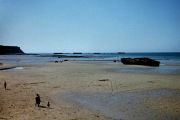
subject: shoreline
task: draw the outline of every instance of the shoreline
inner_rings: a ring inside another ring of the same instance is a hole
[[[18,65],[11,64],[7,64],[1,63],[0,67],[0,71],[2,71],[12,69],[18,67]]]
[[[36,120],[41,120],[57,119],[61,118],[63,120],[81,120],[85,119],[90,120],[109,120],[114,119],[109,116],[93,109],[89,110],[86,106],[80,107],[66,101],[62,99],[58,99],[59,103],[54,99],[54,95],[61,93],[71,92],[84,92],[84,94],[89,93],[95,93],[112,92],[111,82],[112,80],[113,92],[118,92],[129,91],[134,92],[139,90],[142,91],[167,88],[168,89],[180,89],[180,80],[179,82],[180,75],[164,75],[154,74],[152,75],[146,74],[118,73],[111,71],[107,71],[107,69],[112,69],[122,67],[115,64],[102,64],[96,63],[86,64],[69,61],[58,64],[54,63],[34,65],[28,65],[23,66],[24,69],[10,71],[6,71],[0,72],[0,83],[2,87],[3,81],[6,80],[7,82],[7,88],[10,90],[1,90],[0,93],[3,99],[0,100],[1,110],[0,114],[2,119],[15,119],[19,120],[20,119],[27,120],[31,119]],[[173,97],[164,101],[165,105],[161,105],[158,100],[159,99],[149,100],[152,102],[148,102],[148,107],[155,110],[158,114],[158,111],[163,111],[160,115],[164,116],[164,113],[169,113],[169,116],[173,118],[179,118],[176,113],[180,114],[180,106],[175,107],[174,105],[177,104],[180,99],[178,96],[173,96]],[[44,108],[36,108],[34,105],[34,100],[36,93],[40,94]],[[47,101],[50,101],[51,108],[46,108]],[[168,106],[168,110],[164,111],[166,106]]]

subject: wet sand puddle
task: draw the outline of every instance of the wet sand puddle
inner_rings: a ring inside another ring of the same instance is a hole
[[[157,90],[137,91],[133,92],[123,91],[125,92],[110,93],[106,93],[98,92],[100,93],[84,92],[68,92],[64,94],[60,93],[55,96],[59,99],[63,99],[71,103],[74,103],[80,106],[82,106],[94,111],[101,113],[108,117],[109,117],[114,120],[156,120],[160,118],[166,120],[173,119],[172,116],[167,116],[169,115],[163,116],[159,116],[159,112],[152,109],[151,109],[145,104],[148,99],[157,99],[162,98],[162,99],[166,98],[170,99],[175,96],[180,100],[180,90],[166,89],[157,89]]]

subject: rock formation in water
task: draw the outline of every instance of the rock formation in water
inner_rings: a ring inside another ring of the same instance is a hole
[[[9,55],[20,54],[24,54],[24,52],[19,48],[21,47],[15,46],[6,46],[0,45],[0,55]]]
[[[128,65],[138,65],[153,66],[159,66],[160,64],[160,62],[149,58],[122,58],[121,61],[123,64]]]

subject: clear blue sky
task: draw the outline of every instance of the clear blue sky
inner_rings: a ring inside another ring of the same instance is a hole
[[[115,52],[119,51],[130,52],[167,52],[180,51],[180,0],[0,0],[0,44],[7,45],[16,45],[21,47],[26,52]]]

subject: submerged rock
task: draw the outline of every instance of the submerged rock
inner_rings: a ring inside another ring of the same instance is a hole
[[[153,66],[159,66],[160,64],[160,62],[149,58],[122,58],[121,61],[123,64],[128,65],[138,65]]]
[[[18,54],[24,54],[24,52],[19,48],[21,47],[15,46],[6,46],[0,45],[0,55],[5,55]]]

